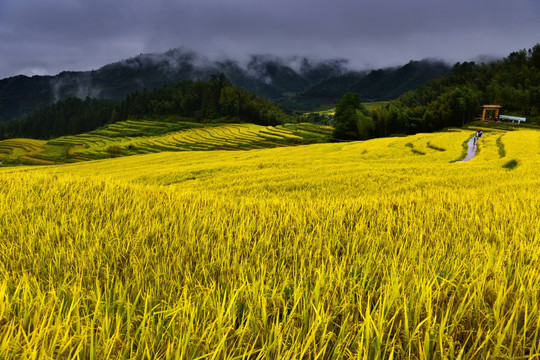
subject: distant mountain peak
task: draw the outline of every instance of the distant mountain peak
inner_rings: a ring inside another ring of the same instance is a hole
[[[186,80],[208,80],[211,75],[223,73],[233,84],[242,87],[259,95],[272,99],[284,99],[302,93],[327,80],[353,73],[345,59],[317,59],[301,56],[282,57],[265,54],[257,54],[250,56],[246,63],[230,58],[211,59],[187,48],[181,47],[168,50],[163,53],[152,53],[142,54],[106,65],[94,71],[78,72],[63,72],[55,76],[14,77],[0,80],[0,122],[22,117],[38,109],[62,99],[73,97],[86,98],[87,96],[102,99],[120,99],[132,92],[156,88]]]

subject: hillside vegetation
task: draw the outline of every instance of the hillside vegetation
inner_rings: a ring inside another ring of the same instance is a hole
[[[451,127],[463,127],[475,120],[481,115],[483,104],[502,104],[502,114],[526,117],[528,125],[537,126],[540,122],[540,43],[532,49],[512,53],[506,58],[489,64],[461,63],[455,64],[449,73],[406,93],[395,100],[379,103],[368,111],[355,91],[347,92],[336,104],[333,125],[336,129],[333,138],[350,140],[367,139],[381,137],[437,131]],[[309,115],[305,117],[317,121],[324,121],[325,116]]]
[[[469,62],[455,64],[449,73],[401,96],[383,108],[372,113],[374,124],[372,136],[387,136],[391,134],[406,133],[427,132],[453,126],[460,127],[469,122],[475,117],[481,115],[481,105],[486,104],[501,104],[503,114],[525,117],[529,123],[540,123],[540,43],[531,49],[514,52],[502,60],[486,64],[477,64]]]
[[[251,55],[246,65],[231,59],[211,60],[186,49],[173,49],[164,53],[144,54],[104,66],[94,71],[76,72],[66,71],[54,76],[17,76],[0,80],[0,123],[8,122],[16,119],[22,119],[43,108],[74,97],[84,100],[88,97],[93,99],[120,101],[130,94],[136,92],[150,91],[185,81],[209,81],[213,75],[224,74],[233,84],[257,95],[280,103],[296,110],[311,109],[320,105],[332,104],[354,84],[364,99],[392,99],[441,74],[448,71],[448,66],[424,61],[413,61],[401,67],[360,72],[349,70],[347,61],[338,59],[318,60],[295,56],[287,58],[265,55]],[[358,82],[365,76],[365,81]],[[349,82],[349,77],[355,80]]]
[[[102,126],[130,119],[165,117],[171,115],[191,118],[191,122],[205,123],[222,122],[248,122],[263,125],[277,125],[294,120],[281,109],[268,101],[246,90],[232,85],[223,74],[211,76],[210,81],[185,81],[149,91],[135,92],[127,96],[120,102],[105,100],[69,98],[46,107],[19,121],[13,121],[0,126],[0,139],[20,137],[47,139],[64,135],[72,135],[90,131]]]
[[[56,138],[49,141],[18,138],[0,141],[0,161],[4,164],[18,164],[39,165],[67,163],[122,156],[170,151],[219,150],[243,150],[313,143],[327,142],[332,134],[332,127],[307,123],[264,126],[253,124],[203,124],[194,122],[189,118],[183,118],[176,116],[165,116],[158,119],[140,119],[123,121],[108,125],[100,129],[86,133]]]
[[[504,131],[485,128],[477,156],[469,162],[453,162],[463,157],[462,144],[475,133],[470,129],[357,142],[237,151],[164,152],[57,166],[0,168],[0,212],[4,221],[0,234],[0,358],[86,358],[221,359],[462,358],[534,358],[539,356],[540,308],[540,222],[540,132],[532,130]]]
[[[335,76],[323,81],[294,97],[282,102],[290,107],[310,110],[316,107],[333,105],[347,92],[355,93],[364,101],[368,102],[392,100],[409,91],[414,90],[418,87],[449,72],[451,66],[439,61],[422,60],[424,61],[412,61],[400,67],[381,69],[363,72],[349,72],[340,76]]]
[[[21,75],[0,80],[0,123],[23,118],[42,108],[73,97],[84,99],[88,97],[101,100],[114,100],[119,101],[134,92],[150,91],[185,81],[209,81],[212,75],[223,73],[235,85],[263,97],[274,99],[286,97],[305,90],[325,79],[342,74],[347,71],[345,61],[332,59],[320,61],[299,57],[285,59],[271,56],[253,55],[245,66],[231,59],[212,60],[185,48],[170,50],[164,53],[141,54],[135,57],[106,65],[94,71],[84,71],[78,72],[66,71],[54,76],[37,76],[29,77]]]

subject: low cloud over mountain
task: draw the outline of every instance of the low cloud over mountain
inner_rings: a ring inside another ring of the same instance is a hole
[[[319,85],[317,97],[321,97],[321,84],[332,79],[338,83],[330,97],[336,96],[336,92],[347,90],[345,86],[340,84],[340,79],[345,79],[352,74],[360,79],[368,73],[352,72],[348,67],[348,61],[341,59],[317,60],[295,56],[285,58],[269,55],[253,55],[244,61],[233,60],[229,58],[211,59],[185,48],[178,48],[162,53],[141,54],[135,57],[113,63],[94,71],[78,72],[63,72],[55,76],[18,76],[0,80],[0,121],[7,121],[24,116],[44,106],[69,97],[109,99],[119,99],[132,92],[152,89],[186,80],[207,80],[213,75],[222,73],[234,84],[273,100],[281,100],[293,97],[303,93],[308,94],[310,89]]]

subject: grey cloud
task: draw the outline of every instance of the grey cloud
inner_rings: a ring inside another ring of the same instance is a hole
[[[401,64],[413,59],[437,57],[453,61],[464,61],[479,55],[506,55],[510,51],[535,46],[540,32],[540,3],[536,0],[445,0],[275,0],[271,1],[251,0],[157,0],[153,1],[133,0],[48,0],[4,0],[0,6],[0,78],[21,73],[43,72],[51,74],[64,70],[86,70],[145,52],[161,52],[183,45],[209,56],[227,55],[231,57],[246,58],[249,54],[260,53],[288,56],[296,55],[320,58],[350,58],[352,65],[377,67]]]

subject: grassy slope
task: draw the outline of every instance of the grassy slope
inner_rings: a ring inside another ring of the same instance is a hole
[[[323,142],[327,141],[331,133],[331,128],[309,124],[290,124],[266,127],[252,124],[204,124],[189,122],[189,119],[166,118],[159,120],[143,120],[118,122],[86,134],[60,137],[49,141],[43,141],[28,139],[13,139],[0,141],[0,155],[4,163],[43,164],[65,163],[129,155],[167,151],[206,150],[224,149],[229,150],[241,150]]]
[[[332,116],[335,114],[335,107],[331,107],[333,108],[326,108],[323,110],[317,110],[306,112],[305,111],[304,115],[315,114],[323,115]],[[389,101],[380,101],[376,102],[371,102],[363,103],[367,110],[371,111],[382,107],[389,103]]]
[[[475,131],[456,131],[338,144],[324,144],[244,151],[168,152],[54,166],[0,168],[0,210],[6,226],[0,228],[0,352],[0,357],[72,357],[229,358],[242,355],[263,358],[457,358],[524,358],[539,354],[540,304],[540,224],[540,132],[533,130],[511,131],[485,131],[477,158],[465,163],[452,163],[461,156],[462,145]],[[512,159],[518,164],[512,171],[502,167]]]

